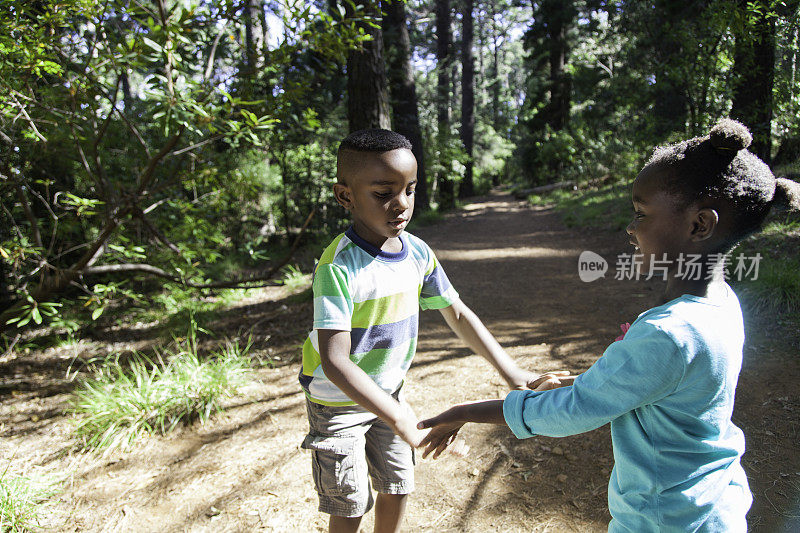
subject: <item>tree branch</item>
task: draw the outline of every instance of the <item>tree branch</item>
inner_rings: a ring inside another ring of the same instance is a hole
[[[166,50],[167,60],[165,66],[165,73],[167,81],[169,94],[173,101],[175,98],[172,75],[173,60],[172,51],[172,42],[169,37],[169,33],[166,33],[167,37],[167,44],[170,49]],[[165,11],[164,0],[157,0],[158,4],[158,10],[162,28],[167,29],[167,19]]]
[[[177,254],[183,256],[181,250],[161,233],[149,219],[147,218],[142,210],[138,208],[134,210],[133,215],[140,220],[147,229],[160,241],[171,250]]]
[[[21,113],[29,123],[33,131],[39,139],[43,142],[47,142],[47,140],[39,131],[35,123],[28,114],[26,110],[24,105],[19,102],[16,98],[14,94],[10,94],[12,98],[17,105]]]
[[[217,48],[220,40],[223,34],[223,31],[228,22],[226,19],[223,24],[219,27],[219,31],[214,41],[210,52],[206,70],[204,74],[203,80],[205,81],[209,80],[212,72]]]
[[[156,168],[158,164],[175,146],[185,130],[186,125],[181,125],[176,133],[171,137],[157,154],[150,159],[147,165],[137,179],[138,186],[137,189],[137,196],[142,194],[147,188],[152,180]]]
[[[19,200],[21,204],[26,217],[30,223],[34,241],[38,248],[44,250],[43,244],[39,227],[39,223],[30,206],[30,204],[21,185],[16,177],[14,177],[10,171],[8,173],[8,177],[14,186]]]
[[[91,275],[98,275],[114,273],[135,272],[141,272],[169,279],[180,282],[180,278],[157,267],[148,264],[128,263],[122,264],[118,264],[95,266],[88,267],[83,270],[82,275],[86,276]]]
[[[253,288],[269,284],[261,282],[270,281],[291,259],[298,248],[301,238],[309,225],[316,211],[312,210],[294,241],[292,246],[284,259],[274,265],[264,274],[251,277],[203,284],[184,280],[157,267],[148,264],[132,263],[99,266],[84,268],[82,275],[94,275],[129,272],[140,272],[172,280],[188,287],[199,289],[244,288]]]
[[[111,108],[99,131],[97,133],[93,145],[93,150],[96,155],[97,149],[107,130],[114,112],[116,109],[116,103],[118,98],[119,88],[122,78],[122,76],[118,76],[110,104]],[[96,158],[99,165],[99,158]]]

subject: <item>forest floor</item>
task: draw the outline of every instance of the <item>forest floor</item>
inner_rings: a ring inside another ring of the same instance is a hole
[[[308,454],[299,447],[307,430],[304,401],[297,382],[299,347],[311,322],[311,302],[295,303],[282,288],[269,288],[223,312],[215,323],[204,324],[220,337],[234,336],[252,327],[255,335],[252,354],[272,358],[275,366],[257,369],[259,381],[229,403],[228,410],[204,425],[194,424],[167,436],[147,439],[130,452],[106,455],[76,452],[65,405],[73,383],[64,378],[71,360],[114,351],[145,349],[159,339],[144,325],[99,330],[75,345],[18,355],[0,363],[0,471],[53,474],[61,483],[42,514],[41,526],[48,531],[214,531],[318,531],[326,528],[326,518],[317,512]],[[536,372],[551,369],[586,370],[620,332],[618,327],[657,302],[659,287],[643,282],[614,280],[616,255],[631,251],[626,234],[567,229],[554,209],[528,206],[504,193],[480,198],[437,223],[414,232],[431,244],[459,293],[521,365]],[[608,477],[613,463],[608,425],[577,437],[516,440],[506,428],[473,426],[462,431],[471,448],[470,456],[417,461],[417,489],[407,507],[404,531],[500,532],[533,531],[604,531],[609,519],[606,501]],[[748,450],[743,461],[756,500],[748,516],[752,532],[798,531],[800,523],[800,335],[771,318],[747,315],[745,361],[739,384],[734,421],[745,430]],[[435,311],[421,314],[419,349],[406,383],[406,396],[419,416],[432,415],[459,401],[504,396],[504,384],[486,361],[464,349]],[[578,277],[577,258],[583,250],[595,251],[610,263],[605,278],[586,284]],[[372,531],[372,512],[363,521],[363,530]]]

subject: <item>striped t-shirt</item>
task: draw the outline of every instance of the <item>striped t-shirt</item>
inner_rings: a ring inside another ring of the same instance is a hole
[[[313,328],[302,348],[302,367],[299,378],[303,390],[311,401],[326,405],[355,405],[353,401],[326,377],[321,366],[317,329],[350,331],[351,340],[350,358],[386,392],[392,393],[401,385],[416,350],[419,309],[438,309],[450,306],[458,297],[431,249],[420,239],[405,232],[401,234],[402,250],[396,253],[384,252],[358,236],[352,227],[336,237],[323,253],[315,270],[313,282],[314,308]]]

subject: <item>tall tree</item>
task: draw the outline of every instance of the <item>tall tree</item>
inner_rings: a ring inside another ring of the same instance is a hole
[[[360,0],[353,2],[345,1],[345,11],[348,16],[357,15],[364,18],[359,19],[359,29],[371,38],[363,43],[361,49],[352,51],[348,54],[346,66],[348,80],[347,87],[348,98],[347,115],[350,131],[368,128],[391,128],[388,93],[383,54],[383,40],[380,25],[374,24],[380,17],[378,3],[372,0]]]
[[[734,79],[734,86],[731,116],[745,123],[754,135],[751,151],[768,163],[771,159],[771,128],[773,113],[773,95],[775,56],[776,28],[775,19],[770,12],[769,1],[750,2],[741,0],[737,3],[739,18],[744,21],[736,33],[733,73]]]
[[[545,0],[541,5],[541,11],[546,29],[549,46],[550,88],[550,101],[547,107],[545,120],[554,130],[559,131],[565,128],[568,121],[570,109],[571,85],[570,78],[565,69],[568,52],[567,33],[576,13],[573,1]]]
[[[473,9],[473,0],[463,0],[461,53],[462,57],[462,99],[461,112],[462,116],[461,139],[467,158],[465,165],[465,174],[459,190],[459,196],[463,198],[474,195],[473,168],[473,142],[475,125],[474,108],[474,60],[472,51],[474,38]]]
[[[408,138],[412,144],[412,150],[417,160],[418,167],[417,173],[416,202],[417,208],[428,209],[429,203],[425,170],[423,144],[420,126],[416,87],[410,60],[411,48],[404,1],[398,0],[382,0],[382,6],[384,13],[382,24],[384,47],[390,91],[390,99],[394,129]]]
[[[450,120],[450,90],[451,82],[450,78],[451,58],[450,52],[451,44],[451,12],[449,0],[436,0],[435,8],[436,30],[437,84],[437,119],[438,127],[437,142],[440,154],[448,151]],[[446,167],[447,162],[440,161],[436,178],[439,191],[439,206],[445,209],[455,207],[454,186]]]

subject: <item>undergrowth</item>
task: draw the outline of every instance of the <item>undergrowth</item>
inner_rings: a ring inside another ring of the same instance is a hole
[[[585,189],[576,191],[570,190],[558,190],[542,195],[532,195],[528,197],[528,202],[534,205],[554,205],[555,209],[561,214],[566,225],[572,228],[592,228],[612,232],[618,232],[624,230],[632,218],[632,208],[630,198],[630,183],[616,183],[602,186],[598,188]]]
[[[54,480],[46,476],[33,476],[11,475],[7,466],[0,474],[0,533],[13,533],[30,531],[37,528],[45,500],[56,492]]]
[[[166,434],[180,424],[198,420],[202,423],[223,409],[222,400],[235,394],[250,381],[251,362],[247,356],[251,343],[241,347],[238,342],[229,341],[205,358],[198,353],[197,326],[192,319],[186,339],[175,339],[174,347],[158,351],[151,358],[136,352],[125,361],[117,353],[90,362],[91,377],[84,379],[73,394],[71,410],[75,418],[75,431],[81,446],[87,449],[128,449],[142,436],[150,434]]]

